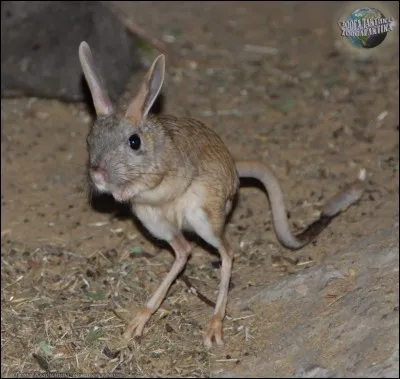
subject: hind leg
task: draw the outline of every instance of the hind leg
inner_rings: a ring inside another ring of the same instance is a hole
[[[198,209],[191,213],[189,221],[196,233],[212,246],[218,249],[222,260],[219,290],[214,313],[204,336],[204,343],[207,348],[212,346],[213,337],[218,345],[223,345],[222,330],[222,321],[225,315],[228,296],[228,292],[233,260],[233,252],[227,242],[222,236],[223,228],[225,220],[225,215],[224,210],[214,207],[205,209]]]
[[[219,250],[222,260],[221,271],[221,275],[218,295],[214,312],[205,334],[204,339],[204,344],[209,349],[212,345],[213,336],[217,344],[221,346],[223,345],[222,330],[222,321],[225,315],[228,296],[229,285],[231,274],[233,259],[233,252],[227,242],[222,238]]]

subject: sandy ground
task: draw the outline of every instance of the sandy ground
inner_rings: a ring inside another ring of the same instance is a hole
[[[359,203],[335,220],[314,243],[295,253],[286,250],[279,244],[273,231],[267,197],[259,188],[241,188],[240,198],[226,231],[236,253],[224,333],[226,346],[205,351],[201,337],[213,311],[178,278],[161,308],[153,317],[142,340],[126,346],[121,340],[127,317],[120,308],[131,310],[143,304],[169,269],[174,259],[170,250],[146,237],[121,206],[102,200],[91,205],[88,201],[85,168],[87,155],[85,139],[92,120],[85,104],[67,104],[54,100],[26,99],[1,99],[2,215],[1,219],[2,273],[2,375],[48,370],[61,372],[108,373],[137,376],[211,377],[213,370],[231,370],[262,354],[263,319],[236,311],[235,302],[250,288],[262,288],[283,278],[323,262],[334,254],[340,255],[356,242],[383,228],[398,227],[398,94],[398,45],[389,43],[370,59],[357,59],[346,52],[343,41],[332,26],[333,16],[342,4],[253,3],[191,2],[151,2],[123,3],[119,5],[151,34],[167,41],[172,50],[184,57],[167,60],[164,113],[197,117],[218,132],[235,158],[258,159],[270,164],[281,181],[293,230],[299,230],[317,217],[321,205],[347,183],[351,182],[362,167],[368,171],[368,190]],[[196,245],[185,273],[195,288],[210,299],[215,300],[219,279],[218,258]],[[121,103],[132,97],[143,72],[134,73]],[[290,375],[290,369],[281,368],[274,375]],[[148,50],[151,60],[157,54]],[[277,308],[274,320],[281,317]]]

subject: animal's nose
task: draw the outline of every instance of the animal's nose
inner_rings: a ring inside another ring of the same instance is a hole
[[[96,181],[101,182],[105,182],[107,179],[107,175],[106,171],[103,167],[98,164],[93,164],[90,166],[90,170],[92,178]]]

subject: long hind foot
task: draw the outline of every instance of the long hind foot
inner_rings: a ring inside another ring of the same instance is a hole
[[[222,321],[219,315],[214,315],[211,320],[207,328],[206,332],[204,336],[204,344],[207,348],[211,348],[212,346],[212,340],[214,336],[214,338],[218,346],[223,346],[224,344],[222,336]]]
[[[128,326],[123,336],[126,340],[130,340],[131,338],[136,337],[142,336],[144,328],[144,327],[150,318],[152,314],[150,310],[146,307],[142,307],[137,313]]]

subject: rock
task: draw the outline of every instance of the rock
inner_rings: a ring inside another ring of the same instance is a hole
[[[234,372],[227,372],[213,377],[319,377],[323,378],[344,377],[399,377],[399,371],[399,283],[398,279],[399,260],[398,227],[383,229],[360,241],[347,251],[332,253],[324,263],[289,276],[261,290],[254,290],[254,294],[247,294],[232,305],[239,309],[253,309],[259,318],[266,321],[263,326],[258,325],[257,336],[265,341],[261,354],[250,363]],[[308,291],[303,291],[306,285]]]
[[[2,96],[31,96],[47,98],[56,98],[66,101],[80,101],[87,98],[82,72],[78,56],[78,47],[82,40],[87,41],[91,47],[95,59],[106,83],[111,98],[115,101],[122,92],[133,71],[141,67],[138,53],[134,46],[133,37],[110,11],[98,1],[86,1],[82,2],[64,1],[51,2],[43,1],[10,1],[1,3],[1,88]]]

